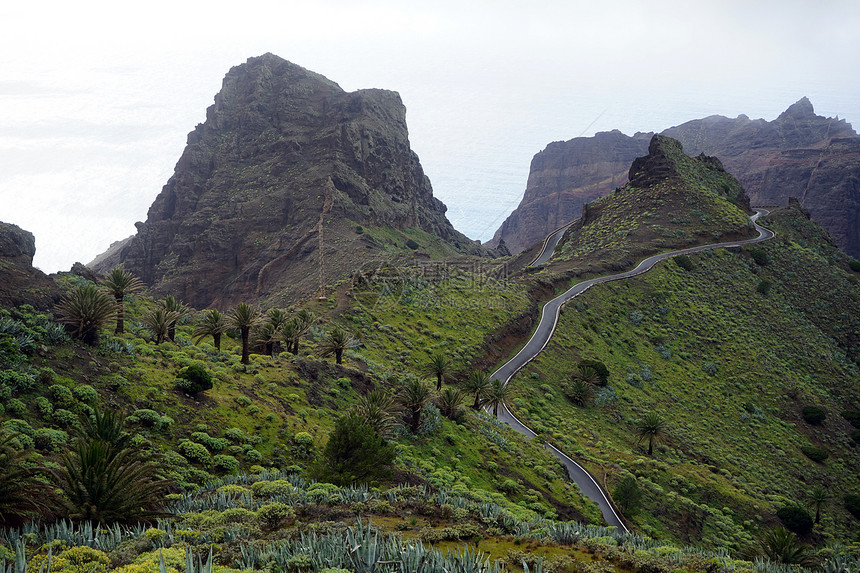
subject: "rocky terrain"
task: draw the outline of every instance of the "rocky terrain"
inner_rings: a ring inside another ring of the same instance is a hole
[[[831,233],[839,246],[855,257],[860,254],[860,138],[845,120],[817,116],[808,98],[802,98],[773,121],[753,120],[743,115],[733,119],[717,116],[691,121],[661,132],[680,141],[686,153],[693,155],[703,153],[718,157],[728,171],[740,181],[754,205],[785,205],[789,197],[797,197],[814,218]],[[504,239],[507,248],[516,253],[538,241],[550,231],[581,215],[583,204],[626,184],[629,163],[646,152],[652,134],[643,132],[628,137],[617,130],[585,138],[552,143],[534,157],[523,201],[497,231],[489,247]]]
[[[31,265],[36,251],[35,238],[33,234],[13,224],[0,222],[0,307],[29,304],[39,309],[48,310],[59,298],[59,291],[52,281],[42,272]]]
[[[431,185],[409,144],[404,105],[396,92],[373,89],[347,93],[332,81],[268,53],[229,70],[203,124],[189,134],[187,146],[175,168],[175,172],[151,206],[146,221],[137,224],[137,235],[116,244],[92,264],[101,273],[120,263],[143,279],[157,293],[168,292],[197,307],[229,305],[241,300],[278,296],[281,303],[312,293],[319,285],[319,249],[322,244],[325,280],[330,283],[346,276],[370,256],[397,247],[428,257],[429,243],[455,253],[481,250],[453,228],[445,216],[445,206],[432,195]],[[380,238],[363,227],[413,232],[413,243],[397,233]]]

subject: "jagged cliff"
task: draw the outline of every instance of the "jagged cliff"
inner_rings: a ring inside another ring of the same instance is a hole
[[[40,310],[48,310],[60,299],[59,290],[51,279],[41,271],[31,266],[36,250],[34,235],[16,225],[0,222],[0,308],[6,308],[18,305],[29,304]]]
[[[336,83],[269,53],[230,69],[203,122],[188,135],[188,143],[169,181],[150,207],[146,222],[137,224],[137,235],[115,245],[92,264],[101,272],[119,263],[140,276],[157,293],[170,293],[195,306],[230,305],[240,300],[293,299],[311,293],[318,283],[319,247],[324,245],[326,282],[342,278],[374,252],[391,246],[355,231],[358,226],[413,230],[441,240],[455,252],[474,251],[477,246],[453,228],[445,216],[445,206],[432,195],[431,185],[409,144],[404,106],[397,92],[374,89],[346,93]],[[323,243],[319,241],[319,224],[323,224]]]
[[[817,116],[808,98],[802,98],[773,121],[751,120],[744,114],[734,119],[718,116],[691,121],[661,132],[680,141],[687,153],[694,155],[702,153],[718,157],[727,171],[738,179],[755,205],[785,205],[789,197],[798,197],[816,221],[826,228],[845,252],[860,257],[860,138],[845,120]],[[533,159],[526,190],[522,202],[497,231],[490,247],[502,239],[512,252],[517,252],[540,240],[545,234],[562,224],[580,216],[583,204],[627,182],[627,166],[637,157],[646,154],[651,133],[638,133],[631,137],[614,130],[591,137],[551,143]]]

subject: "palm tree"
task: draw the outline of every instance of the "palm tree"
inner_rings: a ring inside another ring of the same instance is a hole
[[[288,351],[293,354],[297,354],[299,337],[300,337],[299,331],[300,327],[298,320],[299,319],[293,318],[281,325],[278,334],[279,338],[284,342]]]
[[[58,321],[70,327],[72,336],[92,346],[98,342],[99,328],[115,315],[115,301],[104,291],[91,284],[81,287],[77,287],[70,291],[55,308],[59,317]]]
[[[49,515],[49,508],[55,498],[52,487],[39,477],[48,471],[42,466],[31,464],[32,451],[19,450],[15,446],[15,434],[0,435],[0,527],[17,526],[36,517]]]
[[[500,380],[494,378],[485,393],[484,396],[488,405],[492,406],[494,416],[498,416],[498,411],[499,405],[506,404],[512,395],[512,389],[509,385],[505,384]]]
[[[196,337],[195,344],[199,344],[202,339],[207,336],[212,336],[215,349],[219,352],[221,351],[221,337],[228,329],[228,325],[224,316],[216,309],[211,309],[203,313],[198,323],[192,333],[192,337]]]
[[[162,343],[167,339],[170,325],[175,323],[179,316],[175,311],[168,311],[163,306],[159,305],[149,311],[142,316],[141,320],[144,325],[150,332],[155,339],[157,345]]]
[[[251,328],[257,324],[260,320],[258,312],[250,306],[243,302],[239,304],[232,314],[228,319],[228,323],[234,328],[239,329],[241,334],[242,348],[241,364],[250,364],[249,351],[249,338]]]
[[[364,424],[372,427],[384,440],[390,440],[395,437],[398,424],[397,420],[398,408],[393,395],[385,390],[375,389],[360,397],[352,412],[360,418]]]
[[[120,410],[94,410],[91,415],[81,414],[79,426],[74,431],[75,437],[79,440],[86,441],[97,440],[107,443],[115,452],[129,447],[131,434],[125,430],[125,417]]]
[[[291,320],[288,314],[282,309],[273,308],[268,311],[267,316],[267,324],[271,326],[272,338],[267,347],[268,354],[279,354],[282,350],[280,332],[284,325]]]
[[[337,364],[341,364],[343,354],[346,349],[354,347],[358,341],[349,333],[339,327],[336,327],[327,333],[325,338],[322,342],[321,349],[321,354],[324,358],[334,353]]]
[[[129,447],[118,449],[103,440],[78,440],[74,447],[62,456],[60,468],[54,472],[57,484],[65,495],[60,508],[72,520],[89,520],[101,523],[124,522],[135,522],[154,518],[163,515],[161,508],[165,495],[168,491],[168,482],[157,475],[157,465],[142,458],[137,451]]]
[[[476,411],[480,408],[482,399],[489,388],[491,383],[489,374],[483,371],[473,370],[466,379],[463,384],[464,390],[474,394],[474,402],[471,407]]]
[[[301,338],[307,335],[316,320],[316,317],[314,313],[305,309],[300,309],[295,317],[296,323],[296,337],[294,340],[294,346],[292,353],[297,355],[299,352],[299,346]]]
[[[275,346],[279,341],[279,334],[274,325],[269,322],[266,322],[259,325],[255,331],[255,342],[262,345],[264,348],[264,353],[270,356],[275,353]]]
[[[778,527],[767,532],[760,541],[760,554],[774,562],[789,565],[797,564],[805,567],[814,566],[816,561],[809,546],[799,541],[796,535],[782,527]]]
[[[104,279],[103,284],[114,297],[116,302],[116,321],[115,334],[122,334],[124,331],[124,305],[123,300],[125,295],[140,291],[145,288],[144,283],[137,277],[131,273],[126,271],[119,267],[115,267]]]
[[[645,417],[636,424],[637,440],[637,444],[646,439],[648,440],[648,456],[652,455],[654,443],[661,441],[665,431],[666,424],[663,418],[657,412],[649,412]]]
[[[600,379],[598,371],[594,368],[587,365],[579,364],[571,377],[575,381],[581,381],[590,385],[596,385],[599,379]]]
[[[588,383],[581,379],[575,379],[567,385],[565,393],[570,400],[581,406],[585,406],[590,401],[593,391],[592,386]]]
[[[171,342],[175,342],[175,330],[176,324],[179,320],[188,315],[190,311],[188,307],[179,301],[178,301],[171,295],[167,295],[164,300],[159,304],[168,312],[174,312],[176,317],[168,324],[167,336]]]
[[[421,380],[416,378],[410,378],[400,389],[396,400],[401,404],[408,414],[410,430],[413,434],[417,434],[420,426],[421,413],[432,395],[431,388]]]
[[[466,396],[461,389],[449,386],[441,390],[436,400],[436,404],[443,415],[450,419],[455,419],[460,411],[460,407]]]
[[[814,523],[816,524],[820,523],[821,511],[828,503],[833,498],[827,489],[820,484],[816,484],[808,493],[806,497],[808,502],[815,509],[815,516]]]
[[[428,362],[422,367],[421,374],[427,376],[435,376],[437,381],[436,388],[437,392],[441,390],[445,377],[453,373],[453,362],[441,353],[434,353],[430,358]]]

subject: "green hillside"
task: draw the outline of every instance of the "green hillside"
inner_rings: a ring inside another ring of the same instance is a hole
[[[598,508],[567,480],[564,468],[538,441],[526,440],[472,404],[476,395],[491,407],[492,388],[483,377],[525,343],[544,299],[582,277],[630,267],[645,254],[752,235],[740,189],[712,160],[679,156],[680,147],[657,141],[654,164],[641,164],[631,185],[591,205],[548,266],[517,272],[517,261],[458,256],[420,230],[361,229],[347,222],[330,244],[355,243],[374,255],[348,280],[326,286],[327,295],[274,309],[275,294],[259,302],[245,362],[238,323],[225,330],[220,345],[197,329],[213,314],[204,308],[171,315],[171,302],[132,291],[124,296],[125,332],[114,335],[113,301],[87,344],[48,315],[23,306],[0,310],[0,573],[38,573],[43,562],[64,573],[207,571],[210,550],[215,569],[273,572],[468,571],[650,572],[787,571],[779,561],[848,572],[860,562],[857,496],[860,490],[858,334],[860,264],[843,255],[795,203],[765,218],[778,238],[749,248],[711,251],[666,261],[638,278],[595,286],[566,306],[552,341],[513,381],[503,401],[544,438],[585,464],[614,497],[634,533],[605,528]],[[97,292],[84,276],[62,275],[56,282],[67,295]],[[147,468],[154,490],[134,477],[111,478],[113,468]],[[638,428],[650,416],[660,425],[652,451]],[[441,392],[429,364],[445,363]],[[109,501],[92,495],[91,490],[119,492]],[[127,415],[111,427],[111,411]],[[225,320],[242,309],[221,309]],[[799,533],[781,534],[780,524]]]

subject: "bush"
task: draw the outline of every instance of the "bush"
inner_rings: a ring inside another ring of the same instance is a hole
[[[244,458],[247,463],[256,464],[262,461],[263,457],[259,450],[251,449],[244,453]]]
[[[860,272],[860,261],[856,260],[857,259],[853,259],[848,262],[849,267],[852,271],[856,272]]]
[[[355,483],[370,483],[387,479],[391,476],[391,467],[396,455],[394,446],[384,441],[373,428],[367,425],[356,415],[347,414],[337,419],[334,429],[330,435],[321,459],[315,470],[316,476],[335,484],[344,485]]]
[[[309,447],[313,445],[313,437],[309,433],[301,431],[303,432],[297,432],[293,438],[293,442],[297,445]]]
[[[78,416],[74,413],[66,409],[59,408],[54,410],[52,417],[52,421],[57,425],[61,427],[68,428],[73,427],[77,424]]]
[[[23,414],[26,410],[26,406],[23,401],[17,398],[10,398],[7,402],[5,407],[6,411],[11,415],[15,416]]]
[[[228,473],[235,473],[239,468],[239,461],[234,456],[223,454],[218,454],[213,457],[213,465],[216,470]]]
[[[72,389],[73,396],[78,400],[84,403],[92,405],[96,403],[98,399],[98,393],[91,385],[83,384]]]
[[[68,442],[68,434],[64,431],[47,428],[41,428],[36,431],[34,438],[34,446],[41,451],[48,452],[55,452]]]
[[[824,408],[817,406],[805,406],[802,411],[802,416],[805,421],[811,424],[820,425],[825,420],[827,412]]]
[[[812,531],[813,523],[813,519],[807,511],[802,507],[798,505],[790,505],[779,508],[776,513],[778,518],[780,519],[787,529],[799,535],[805,535]]]
[[[53,412],[53,407],[49,400],[42,396],[40,396],[35,399],[35,404],[37,409],[42,417],[48,420]]]
[[[844,506],[856,519],[860,519],[860,494],[847,494],[844,499]]]
[[[176,387],[190,395],[194,395],[212,388],[212,374],[202,366],[195,364],[191,364],[180,369],[179,373],[177,374]]]
[[[851,432],[851,438],[855,443],[860,444],[860,429],[858,429]]]
[[[281,521],[294,517],[295,511],[289,506],[283,503],[269,503],[261,506],[256,513],[256,519],[261,522],[262,526],[268,529],[274,529],[279,525]]]
[[[68,387],[58,384],[54,384],[49,387],[48,390],[53,399],[54,407],[66,408],[70,408],[74,406],[75,400],[70,389]]]
[[[178,446],[178,450],[187,460],[198,463],[207,464],[210,460],[211,455],[205,446],[191,441],[181,441]]]
[[[808,458],[815,462],[820,463],[827,459],[829,455],[827,451],[814,446],[802,446],[801,450]]]
[[[268,481],[259,481],[252,484],[251,488],[255,495],[262,497],[269,497],[284,496],[290,494],[294,489],[287,479],[279,479],[270,482]]]
[[[845,410],[840,414],[855,428],[860,428],[860,411],[854,410]]]
[[[748,251],[753,260],[760,266],[766,266],[769,262],[769,258],[766,252],[761,249],[755,248]]]
[[[756,291],[764,296],[767,297],[772,286],[772,282],[763,278],[758,284]]]
[[[236,427],[227,429],[224,433],[224,436],[228,439],[234,442],[242,442],[246,441],[247,437],[243,430],[239,428]]]
[[[420,245],[415,241],[413,239],[409,239],[408,241],[407,239],[406,245],[407,247],[413,250],[418,249]]]
[[[694,264],[692,260],[689,256],[685,255],[678,255],[673,257],[673,260],[678,266],[686,271],[692,271],[694,268]]]
[[[579,368],[593,368],[597,373],[599,378],[598,385],[600,386],[604,386],[608,383],[608,379],[610,372],[604,363],[598,360],[588,359],[583,359],[578,364]]]

